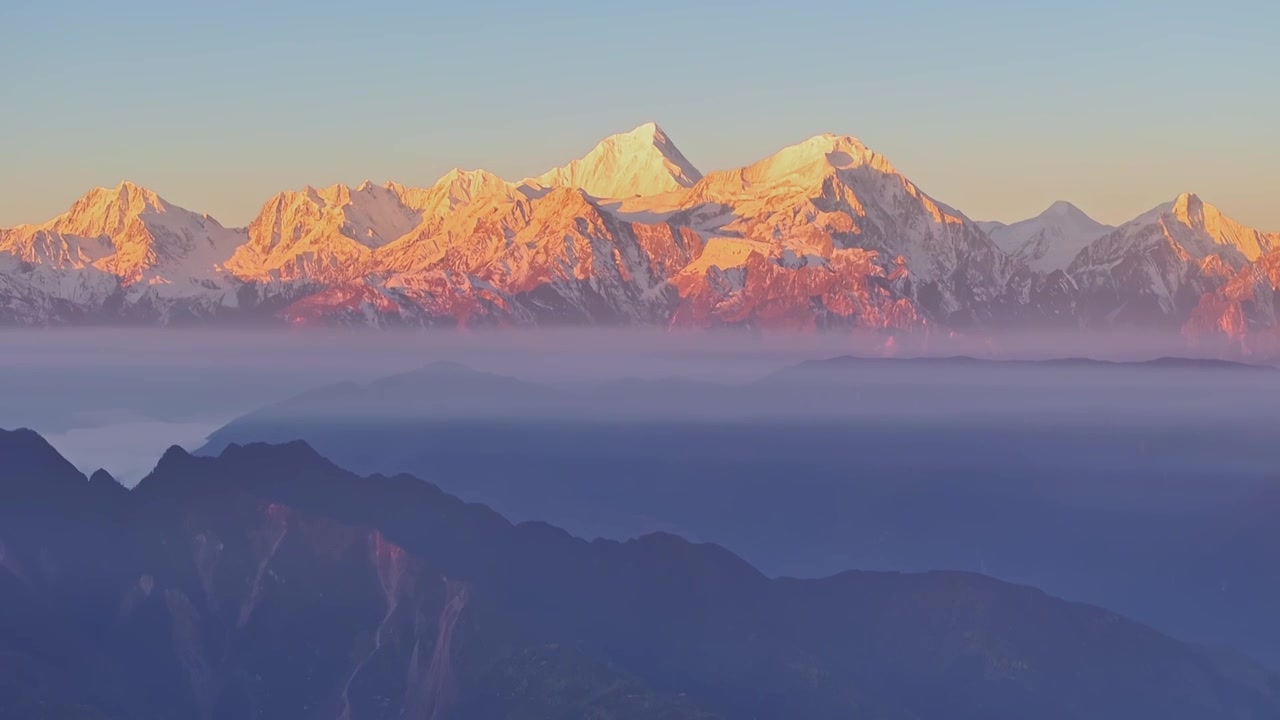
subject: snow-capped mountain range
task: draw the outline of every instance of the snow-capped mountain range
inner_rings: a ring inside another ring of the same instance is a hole
[[[1048,273],[1067,269],[1078,254],[1090,244],[1116,228],[1095,221],[1070,202],[1058,201],[1036,217],[1008,225],[1001,223],[979,223],[989,236],[1002,250],[1018,259],[1032,270]]]
[[[34,325],[93,323],[251,323],[415,325],[638,324],[667,326],[921,329],[972,332],[995,327],[1097,327],[1133,325],[1237,337],[1275,327],[1280,236],[1243,227],[1194,195],[1185,194],[1116,228],[1098,223],[1070,203],[1058,202],[1037,217],[1013,224],[979,223],[923,192],[882,156],[851,136],[815,135],[746,167],[702,174],[658,125],[649,123],[602,141],[583,157],[534,178],[511,182],[486,171],[455,169],[427,188],[371,183],[281,192],[267,201],[247,228],[225,228],[211,217],[185,210],[132,183],[92,190],[63,214],[45,223],[0,230],[0,323]]]

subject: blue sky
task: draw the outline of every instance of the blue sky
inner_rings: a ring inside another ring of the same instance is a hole
[[[246,224],[270,194],[285,188],[373,179],[426,185],[453,166],[482,167],[517,180],[587,152],[598,139],[655,119],[702,171],[743,165],[821,131],[856,135],[889,158],[928,193],[975,218],[1013,220],[1035,214],[1056,199],[1069,199],[1104,222],[1121,222],[1184,191],[1194,191],[1244,223],[1280,232],[1280,3],[1275,0],[1132,0],[1053,2],[974,0],[738,2],[646,0],[638,3],[483,0],[460,2],[241,0],[118,3],[81,0],[7,0],[0,4],[0,226],[48,219],[91,187],[131,179],[186,207],[212,214],[227,224]]]

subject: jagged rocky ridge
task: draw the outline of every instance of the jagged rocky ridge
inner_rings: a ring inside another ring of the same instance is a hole
[[[1096,223],[1065,202],[1022,224],[977,223],[925,194],[878,154],[850,136],[818,135],[744,168],[701,174],[657,125],[651,123],[606,139],[581,159],[517,184],[483,171],[453,170],[428,189],[389,183],[282,192],[268,201],[248,228],[230,229],[129,183],[93,191],[49,223],[0,230],[0,323],[26,325],[93,323],[251,323],[418,325],[638,324],[689,327],[942,329],[1148,327],[1235,338],[1275,327],[1274,284],[1264,269],[1280,239],[1239,225],[1191,194],[1114,229]]]
[[[628,542],[585,542],[544,524],[512,525],[484,507],[465,504],[410,476],[358,478],[331,465],[301,443],[229,447],[219,458],[196,458],[174,447],[137,489],[126,491],[103,472],[86,479],[32,431],[0,432],[0,635],[0,713],[8,717],[143,718],[630,718],[797,717],[820,718],[1260,718],[1280,716],[1280,687],[1276,677],[1247,661],[1204,652],[1098,608],[1059,601],[1034,590],[968,574],[847,573],[821,581],[769,580],[726,550],[659,534]]]

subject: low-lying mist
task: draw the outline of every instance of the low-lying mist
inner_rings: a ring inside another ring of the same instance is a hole
[[[618,380],[679,378],[732,385],[752,382],[795,363],[838,356],[894,357],[963,355],[1000,358],[1092,357],[1123,361],[1193,355],[1178,336],[1123,334],[1021,334],[975,338],[921,335],[892,337],[880,334],[702,332],[692,333],[626,329],[557,329],[493,331],[252,330],[95,328],[0,332],[0,427],[28,426],[48,435],[84,469],[107,468],[132,485],[167,445],[199,446],[206,435],[232,418],[312,388],[345,381],[366,382],[446,361],[473,369],[578,390]],[[676,408],[683,414],[769,414],[850,412],[923,414],[1013,412],[1034,418],[1043,402],[1088,414],[1113,396],[1105,386],[1083,391],[1073,384],[1067,368],[1059,376],[1039,374],[1027,381],[1042,386],[1062,381],[1062,393],[1022,393],[1017,374],[995,369],[989,380],[1002,388],[998,400],[974,389],[975,377],[955,387],[940,368],[895,370],[887,367],[865,376],[852,407],[846,395],[837,394],[796,406],[781,396],[759,397],[747,407],[729,393],[722,405]],[[636,386],[631,397],[616,386],[607,411],[621,418],[633,411],[651,414],[673,407],[650,386]],[[1172,399],[1197,412],[1228,408],[1211,393],[1169,394],[1156,387],[1145,408],[1157,417],[1167,414]],[[1253,412],[1247,391],[1231,410],[1234,417]],[[460,409],[469,406],[466,394],[449,399]],[[485,400],[474,398],[472,411],[483,413]],[[951,389],[910,394],[927,387]]]

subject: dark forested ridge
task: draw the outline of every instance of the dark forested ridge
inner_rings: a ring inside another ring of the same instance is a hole
[[[513,525],[483,506],[470,505],[410,476],[361,478],[335,467],[304,444],[230,446],[216,458],[192,456],[175,447],[137,488],[127,492],[104,474],[81,476],[34,432],[0,433],[0,658],[0,716],[67,718],[637,718],[1135,718],[1280,718],[1280,682],[1249,661],[1200,650],[1107,611],[973,574],[851,572],[820,580],[771,580],[725,549],[659,533],[628,542],[586,542],[543,523]]]

